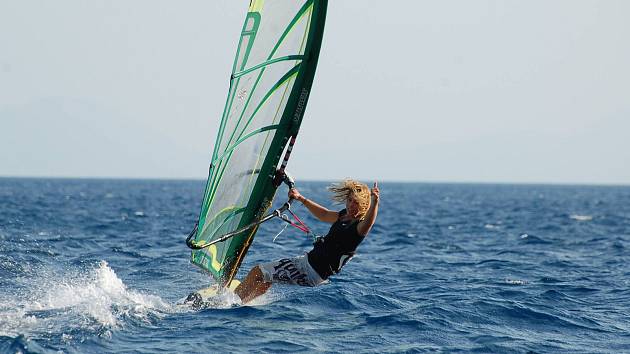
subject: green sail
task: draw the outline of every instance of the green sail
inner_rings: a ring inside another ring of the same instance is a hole
[[[214,149],[197,228],[192,240],[194,245],[201,246],[225,234],[247,225],[263,216],[271,206],[277,187],[274,183],[274,177],[283,151],[290,138],[296,136],[304,113],[314,76],[322,39],[327,4],[327,0],[252,0],[242,30],[232,71],[228,95]],[[192,252],[191,262],[209,272],[222,287],[228,284],[234,277],[253,239],[257,228],[253,228],[227,240]]]

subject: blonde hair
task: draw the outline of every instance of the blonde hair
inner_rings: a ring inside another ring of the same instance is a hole
[[[366,184],[350,179],[346,179],[341,182],[335,183],[328,187],[328,190],[333,193],[332,200],[339,203],[344,203],[351,199],[353,199],[357,201],[359,205],[359,218],[363,218],[369,209],[371,193],[369,188]]]

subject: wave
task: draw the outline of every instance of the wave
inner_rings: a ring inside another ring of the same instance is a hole
[[[365,315],[365,323],[370,326],[381,327],[396,327],[400,329],[407,327],[416,330],[423,327],[428,327],[428,324],[424,322],[417,319],[412,318],[404,313],[394,313],[390,314]]]
[[[5,353],[20,353],[24,354],[33,353],[43,353],[47,351],[34,341],[28,339],[22,335],[11,337],[0,335],[0,352]]]
[[[569,218],[578,221],[590,221],[594,218],[593,217],[589,215],[585,215],[573,214],[569,216]]]
[[[490,313],[499,314],[503,321],[509,321],[513,326],[535,329],[540,331],[544,331],[548,328],[561,328],[568,329],[587,330],[599,332],[605,332],[606,330],[602,328],[600,324],[593,320],[583,317],[571,317],[571,314],[564,314],[552,309],[533,308],[523,304],[510,303],[500,304],[483,301],[477,301],[474,306],[481,308]]]
[[[520,235],[520,239],[525,243],[530,244],[551,244],[552,242],[543,239],[543,238],[529,234],[525,233]]]

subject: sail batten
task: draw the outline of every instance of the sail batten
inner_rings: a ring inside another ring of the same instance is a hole
[[[269,60],[239,72],[233,74],[231,78],[238,78],[253,71],[260,69],[264,67],[278,62],[285,61],[291,61],[302,60],[306,57],[303,55],[289,55],[286,56]]]
[[[242,228],[261,218],[271,206],[277,187],[274,183],[274,178],[281,155],[290,137],[297,134],[310,92],[322,40],[327,0],[252,0],[242,28],[232,69],[229,89],[216,139],[196,232],[192,240],[194,244],[210,246],[192,250],[191,262],[209,272],[222,287],[228,284],[235,275],[256,233],[257,226],[241,232]],[[239,234],[221,242],[215,241],[223,235],[235,232]]]

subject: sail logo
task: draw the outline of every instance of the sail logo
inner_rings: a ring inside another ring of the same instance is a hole
[[[309,91],[307,88],[303,88],[300,95],[296,108],[293,119],[295,122],[299,121],[304,111],[305,105],[308,98]]]
[[[239,100],[243,100],[247,95],[247,90],[243,89],[238,93],[237,97]]]

